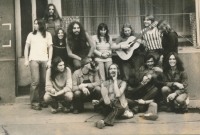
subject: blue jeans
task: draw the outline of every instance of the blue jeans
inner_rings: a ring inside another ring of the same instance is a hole
[[[31,82],[30,93],[30,97],[31,105],[39,105],[40,102],[43,101],[44,93],[45,95],[45,89],[46,73],[46,69],[47,61],[41,61],[31,60],[29,66],[30,64],[31,78]]]

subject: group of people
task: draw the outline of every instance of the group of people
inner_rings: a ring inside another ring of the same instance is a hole
[[[177,111],[186,112],[188,103],[187,82],[187,75],[184,69],[183,64],[178,55],[178,35],[165,20],[155,21],[153,15],[147,15],[144,20],[144,28],[137,36],[129,23],[125,23],[121,30],[120,36],[114,41],[109,34],[108,26],[104,23],[100,23],[97,29],[97,34],[92,37],[87,33],[79,22],[75,21],[69,24],[66,31],[62,27],[62,21],[57,12],[55,5],[49,3],[43,19],[34,19],[34,31],[29,33],[26,42],[24,54],[25,58],[25,65],[30,66],[31,74],[31,86],[30,91],[31,109],[40,110],[50,105],[52,113],[56,113],[60,109],[67,113],[71,111],[71,104],[73,104],[73,114],[81,113],[84,109],[84,102],[89,101],[93,103],[95,112],[100,110],[106,117],[102,120],[95,122],[95,127],[102,128],[107,125],[113,125],[116,117],[121,116],[128,118],[132,118],[134,114],[145,111],[144,118],[154,120],[158,119],[157,111],[159,105],[164,104],[167,106],[166,111]],[[117,57],[116,63],[113,63],[112,54],[115,50],[117,54],[123,53],[123,56]],[[130,54],[130,57],[126,57]]]

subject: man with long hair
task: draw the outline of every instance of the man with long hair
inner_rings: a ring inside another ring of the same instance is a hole
[[[61,23],[62,21],[60,17],[54,4],[50,3],[51,4],[48,4],[45,10],[44,18],[46,27],[46,30],[51,33],[51,34],[54,39],[55,31],[63,25]]]
[[[73,61],[73,66],[74,70],[79,69],[81,66],[81,59],[84,57],[91,57],[94,51],[95,46],[91,38],[87,32],[86,33],[83,27],[79,22],[75,21],[71,23],[70,23],[67,29],[67,50],[69,57],[71,57]]]
[[[121,67],[123,75],[123,80],[127,81],[129,78],[130,71],[132,68],[136,70],[139,70],[142,65],[144,65],[144,61],[145,51],[144,47],[141,43],[140,46],[136,49],[134,51],[131,57],[127,60],[119,60],[119,65],[121,65]],[[129,44],[125,44],[117,45],[122,42],[126,42],[131,36],[134,36],[134,31],[129,23],[125,23],[122,28],[120,36],[117,38],[112,46],[112,49],[116,49],[116,50],[120,49],[122,50],[126,50],[130,49],[131,46]],[[137,40],[138,44],[140,40]]]
[[[52,62],[52,66],[51,68],[47,70],[46,79],[46,89],[45,87],[46,92],[44,96],[44,98],[45,102],[49,104],[52,108],[52,110],[51,108],[52,113],[56,113],[58,108],[58,102],[60,101],[64,107],[64,110],[62,110],[66,113],[70,112],[70,106],[73,98],[72,87],[72,83],[71,70],[67,67],[65,65],[64,61],[58,56],[54,58]]]
[[[52,54],[52,37],[50,33],[45,31],[45,24],[43,19],[37,19],[35,20],[34,21],[34,31],[29,33],[28,37],[27,38],[24,52],[25,60],[25,66],[30,66],[31,74],[31,85],[30,92],[31,108],[37,110],[41,110],[41,107],[47,107],[47,106],[43,100],[43,98],[45,91],[45,84],[46,72],[46,68],[50,68],[51,64]],[[28,57],[28,54],[30,48],[30,53]]]
[[[102,103],[106,111],[106,115],[105,119],[95,122],[95,126],[100,129],[104,127],[105,126],[113,126],[114,124],[115,118],[119,117],[120,116],[124,116],[127,118],[131,118],[133,117],[133,113],[129,110],[128,105],[128,103],[125,97],[124,91],[125,91],[127,84],[126,82],[121,80],[120,77],[120,73],[118,65],[114,64],[111,64],[108,69],[109,73],[109,79],[102,83],[101,88],[101,92],[102,98],[100,101],[96,101],[95,105],[96,104],[101,105]]]

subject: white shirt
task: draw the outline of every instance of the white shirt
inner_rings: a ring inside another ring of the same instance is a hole
[[[48,60],[48,47],[52,45],[53,44],[52,41],[52,37],[50,33],[48,32],[46,32],[46,37],[44,38],[38,31],[34,36],[32,32],[30,32],[27,37],[26,43],[30,44],[30,50],[29,61],[33,60],[37,60],[46,61]]]

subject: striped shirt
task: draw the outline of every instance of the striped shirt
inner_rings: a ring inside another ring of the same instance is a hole
[[[143,35],[143,39],[146,41],[146,45],[149,51],[150,50],[162,49],[162,44],[161,35],[156,26],[155,28],[152,28],[154,29],[148,31]],[[146,31],[147,28],[146,28],[142,30],[142,34],[145,30]]]

